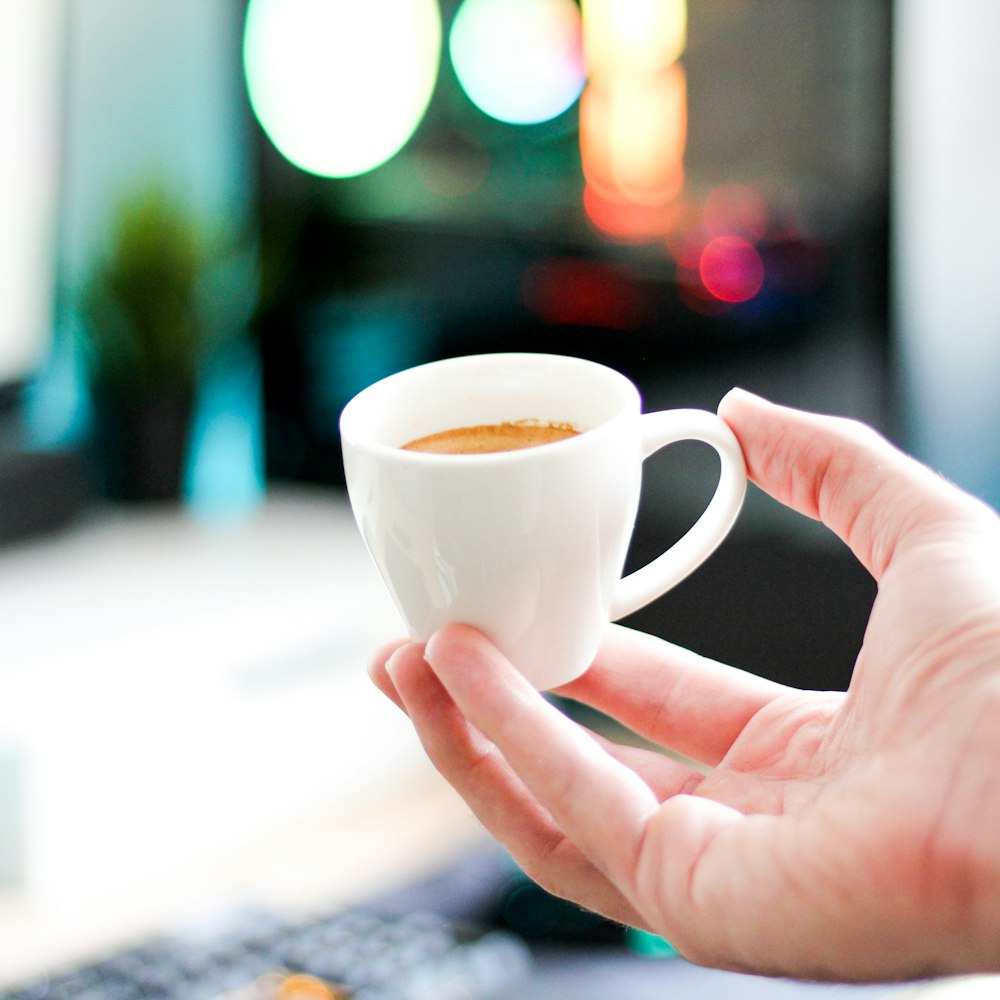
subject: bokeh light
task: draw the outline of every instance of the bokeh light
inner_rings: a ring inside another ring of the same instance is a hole
[[[582,167],[588,184],[607,199],[653,206],[667,203],[679,194],[683,185],[683,159],[687,130],[687,98],[686,77],[682,67],[675,63],[651,77],[613,76],[591,84],[583,96],[580,112],[580,143]]]
[[[665,236],[672,223],[671,203],[683,192],[688,117],[686,73],[678,61],[687,41],[687,0],[584,0],[582,8],[584,47],[589,77],[580,105],[580,155],[586,183],[584,207],[590,221],[611,238],[647,243]]]
[[[763,286],[765,274],[763,262],[757,250],[751,243],[737,236],[717,236],[710,240],[701,251],[698,269],[704,287],[719,301],[731,303],[745,302],[756,296]]]
[[[651,308],[648,298],[634,281],[604,261],[567,258],[550,258],[537,261],[527,267],[522,278],[522,293],[524,301],[531,312],[548,324],[621,330],[635,329],[648,319]]]
[[[373,170],[397,153],[412,135],[422,119],[436,83],[443,35],[437,0],[250,0],[246,17],[243,53],[245,73],[252,109],[272,142],[287,159],[305,171],[324,176],[347,177]]]
[[[471,135],[458,129],[444,128],[432,132],[416,147],[413,162],[415,172],[430,193],[446,198],[461,198],[474,193],[481,188],[489,173],[490,161],[488,151]]]
[[[677,60],[685,47],[687,39],[687,0],[583,0],[584,42],[587,64],[592,75],[626,71],[638,75],[654,73]]]
[[[683,225],[686,205],[679,200],[668,201],[661,205],[653,205],[606,197],[588,183],[583,191],[583,206],[587,219],[604,236],[621,243],[638,244],[653,242]]]
[[[449,53],[457,77],[468,98],[485,114],[510,124],[534,124],[553,119],[568,109],[579,96],[585,82],[580,12],[573,0],[464,0],[455,16],[449,36]]]

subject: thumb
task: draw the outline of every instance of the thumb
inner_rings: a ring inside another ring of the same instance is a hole
[[[931,952],[943,950],[921,938],[920,925],[925,918],[905,892],[891,892],[897,887],[886,856],[890,848],[870,850],[830,822],[834,815],[825,809],[803,814],[743,815],[721,803],[696,795],[678,795],[666,801],[651,820],[643,862],[663,873],[656,923],[679,952],[699,964],[734,970],[815,980],[883,980],[903,977]],[[936,927],[933,940],[946,938]],[[850,824],[864,823],[854,815]]]
[[[775,499],[798,512],[822,521],[850,546],[855,555],[878,580],[900,547],[960,517],[982,517],[989,510],[895,447],[873,429],[854,420],[811,413],[773,404],[741,389],[733,389],[720,403],[718,414],[730,425],[743,448],[751,480]]]
[[[795,912],[800,896],[782,861],[796,856],[795,846],[783,835],[792,818],[766,815],[747,816],[730,807],[706,797],[680,794],[666,800],[650,819],[639,867],[641,885],[654,880],[641,877],[644,867],[660,875],[659,912],[654,909],[652,923],[662,925],[670,942],[687,958],[701,965],[762,973],[806,974],[807,955],[799,954],[801,944],[789,940],[802,926],[802,913]]]

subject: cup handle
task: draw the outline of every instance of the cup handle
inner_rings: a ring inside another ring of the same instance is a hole
[[[694,409],[677,409],[642,414],[642,461],[667,445],[683,440],[697,440],[708,444],[719,453],[721,468],[717,488],[704,512],[686,533],[670,548],[646,565],[623,578],[619,583],[612,600],[610,619],[617,621],[649,603],[679,583],[706,560],[727,535],[738,516],[746,493],[747,475],[743,452],[733,432],[721,418],[711,412]]]

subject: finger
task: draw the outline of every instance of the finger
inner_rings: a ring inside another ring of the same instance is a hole
[[[719,415],[731,426],[745,453],[750,478],[771,496],[800,513],[821,520],[845,542],[876,579],[880,579],[900,545],[926,537],[927,530],[953,521],[957,514],[980,518],[986,515],[983,506],[949,484],[915,460],[902,453],[871,428],[850,419],[813,414],[773,404],[737,388],[728,393],[719,405]]]
[[[464,717],[423,658],[421,646],[403,645],[389,660],[386,673],[405,708],[432,763],[464,799],[485,828],[499,840],[526,873],[555,894],[577,900],[608,917],[635,926],[642,926],[642,919],[614,886],[565,838],[551,816],[529,792],[501,754]]]
[[[397,650],[409,644],[409,639],[396,639],[382,645],[373,653],[368,662],[367,669],[370,677],[377,688],[403,711],[407,711],[386,668],[386,663]]]
[[[683,790],[692,791],[702,780],[704,774],[689,765],[674,759],[658,751],[627,745],[620,745],[598,733],[590,732],[590,736],[600,744],[606,752],[615,757],[641,777],[660,801]],[[369,672],[377,687],[403,711],[408,711],[385,665],[396,651],[409,644],[407,640],[396,640],[378,649],[369,662]],[[423,648],[415,645],[409,654],[423,659]]]
[[[539,694],[479,632],[466,626],[449,626],[438,631],[426,645],[425,657],[457,706],[477,730],[494,744],[534,798],[550,813],[556,825],[629,900],[634,898],[635,859],[648,820],[660,802],[641,778],[601,749],[593,739]]]
[[[712,767],[721,761],[751,718],[774,698],[788,691],[784,686],[709,659],[658,638],[620,626],[611,626],[606,632],[593,665],[581,677],[557,689],[557,693],[594,707],[648,740]]]

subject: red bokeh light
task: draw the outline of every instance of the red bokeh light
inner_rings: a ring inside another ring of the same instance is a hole
[[[550,258],[530,264],[523,276],[522,293],[525,303],[532,313],[547,323],[568,326],[588,326],[621,330],[635,329],[646,320],[648,311],[647,297],[635,282],[602,262],[565,258]]]
[[[633,203],[623,199],[616,200],[605,196],[587,183],[583,196],[584,209],[588,219],[602,234],[623,243],[638,244],[656,242],[673,226],[677,211],[675,203],[669,201],[661,205],[648,205]]]
[[[698,273],[706,290],[718,300],[730,303],[744,302],[753,298],[761,289],[764,283],[765,271],[762,259],[756,248],[746,240],[735,236],[717,236],[707,243],[701,253],[698,268]]]

